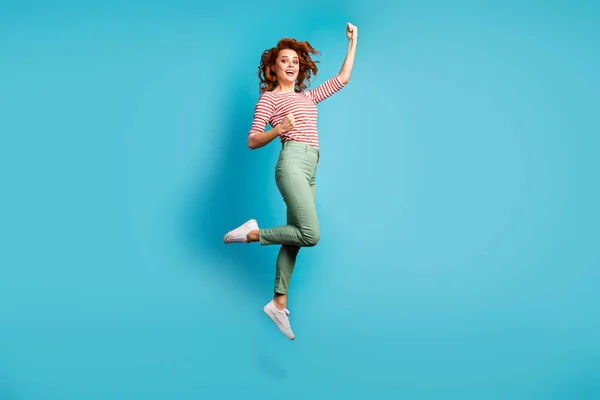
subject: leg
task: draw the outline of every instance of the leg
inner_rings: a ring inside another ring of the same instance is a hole
[[[276,182],[280,192],[286,204],[288,212],[288,224],[272,228],[259,229],[256,220],[250,220],[241,226],[227,233],[224,239],[225,243],[243,242],[247,243],[254,242],[259,242],[263,245],[272,245],[277,244],[301,247],[311,247],[317,244],[320,237],[320,233],[314,198],[314,181],[311,187],[314,173],[314,168],[307,170],[306,166],[289,165],[278,171],[276,177]]]
[[[263,245],[271,245],[275,244],[302,247],[308,247],[315,246],[319,240],[320,234],[313,193],[314,185],[314,178],[319,159],[318,153],[310,145],[294,143],[283,148],[280,154],[275,173],[276,183],[290,214],[292,223],[288,220],[286,225],[270,228],[259,229],[256,220],[249,220],[243,225],[227,233],[224,239],[225,243],[245,242],[243,243],[258,242]]]
[[[277,261],[277,269],[275,281],[275,294],[273,300],[265,305],[263,309],[266,314],[272,319],[284,335],[291,340],[295,340],[295,336],[292,331],[289,320],[289,311],[287,308],[287,294],[292,273],[294,268],[296,257],[301,247],[300,246],[286,245],[285,244],[281,247]],[[316,189],[314,175],[310,181],[311,192],[313,199],[313,204],[316,197]],[[288,211],[288,219],[293,218]]]
[[[287,307],[287,295],[296,260],[297,255],[301,247],[289,245],[282,245],[276,263],[276,273],[274,289],[275,294],[273,299],[277,307],[282,310]],[[315,177],[314,174],[309,183],[312,195],[313,203],[316,201],[316,186]],[[294,223],[292,214],[288,209],[287,223],[292,224]]]
[[[295,264],[297,256],[301,247],[288,245],[282,245],[282,246],[278,255],[276,265],[276,272],[274,290],[274,300],[279,309],[283,309],[287,307],[287,295],[291,278]]]
[[[284,309],[286,307],[289,284],[293,271],[298,253],[301,247],[293,245],[287,245],[285,244],[281,246],[276,263],[276,273],[274,285],[274,291],[275,295],[274,299],[280,309]],[[292,214],[288,209],[287,216],[287,221],[288,225],[294,225]]]
[[[310,247],[315,246],[318,242],[320,237],[320,233],[318,221],[313,194],[313,190],[310,184],[311,176],[307,177],[305,173],[299,169],[291,168],[279,176],[277,180],[278,187],[286,204],[291,221],[284,225],[272,228],[262,229],[258,232],[259,240],[262,245],[271,245],[276,244],[289,245],[301,247]]]
[[[294,145],[280,158],[276,171],[276,177],[277,185],[287,206],[287,224],[276,228],[248,230],[247,240],[260,241],[261,245],[282,244],[277,260],[277,269],[274,288],[274,298],[262,309],[289,339],[294,340],[295,336],[291,329],[287,304],[287,294],[297,255],[301,247],[308,246],[314,246],[318,242],[320,234],[315,204],[316,194],[315,175],[319,157],[315,152],[306,145]]]

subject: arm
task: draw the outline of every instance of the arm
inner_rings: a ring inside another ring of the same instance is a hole
[[[274,138],[278,136],[278,133],[276,129],[272,129],[268,131],[264,132],[264,130],[268,124],[271,117],[273,115],[275,106],[272,98],[262,95],[257,102],[251,127],[248,133],[248,145],[251,150],[259,148],[271,142]]]
[[[268,144],[277,137],[282,134],[281,125],[276,126],[276,127],[264,132],[256,133],[251,135],[248,141],[248,145],[251,150],[255,150]]]
[[[340,90],[347,85],[350,79],[355,57],[357,38],[357,28],[348,22],[346,32],[349,42],[347,54],[343,64],[338,74],[328,80],[314,89],[309,90],[308,93],[310,97],[316,104],[324,100]]]
[[[254,117],[251,128],[248,134],[248,145],[251,150],[257,149],[266,145],[279,136],[287,133],[293,129],[295,125],[293,115],[289,114],[283,119],[282,123],[267,131],[264,131],[275,110],[275,105],[272,98],[262,95],[255,108]]]
[[[343,64],[338,75],[338,77],[344,85],[348,84],[350,79],[354,63],[357,41],[357,27],[347,22],[346,30],[346,34],[349,41],[347,54]]]

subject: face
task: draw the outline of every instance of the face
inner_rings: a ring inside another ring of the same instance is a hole
[[[274,67],[277,76],[278,82],[283,83],[294,84],[298,76],[299,70],[299,59],[297,53],[293,50],[288,49],[284,49],[280,51],[276,60],[275,69]]]

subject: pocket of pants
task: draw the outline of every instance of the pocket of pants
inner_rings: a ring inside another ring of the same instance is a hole
[[[277,178],[281,176],[284,172],[286,165],[286,161],[284,155],[280,156],[276,164],[275,171],[275,177]]]

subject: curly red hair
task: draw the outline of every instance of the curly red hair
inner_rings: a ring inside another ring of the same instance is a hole
[[[294,50],[298,54],[299,62],[299,72],[295,87],[295,91],[302,91],[309,86],[311,77],[316,76],[318,72],[317,65],[318,61],[313,61],[310,54],[320,55],[320,52],[316,50],[307,42],[301,42],[291,38],[283,38],[278,42],[276,47],[264,51],[261,57],[258,74],[260,81],[260,92],[261,94],[267,91],[272,91],[277,85],[276,74],[274,68],[276,61],[280,51],[286,49]]]

